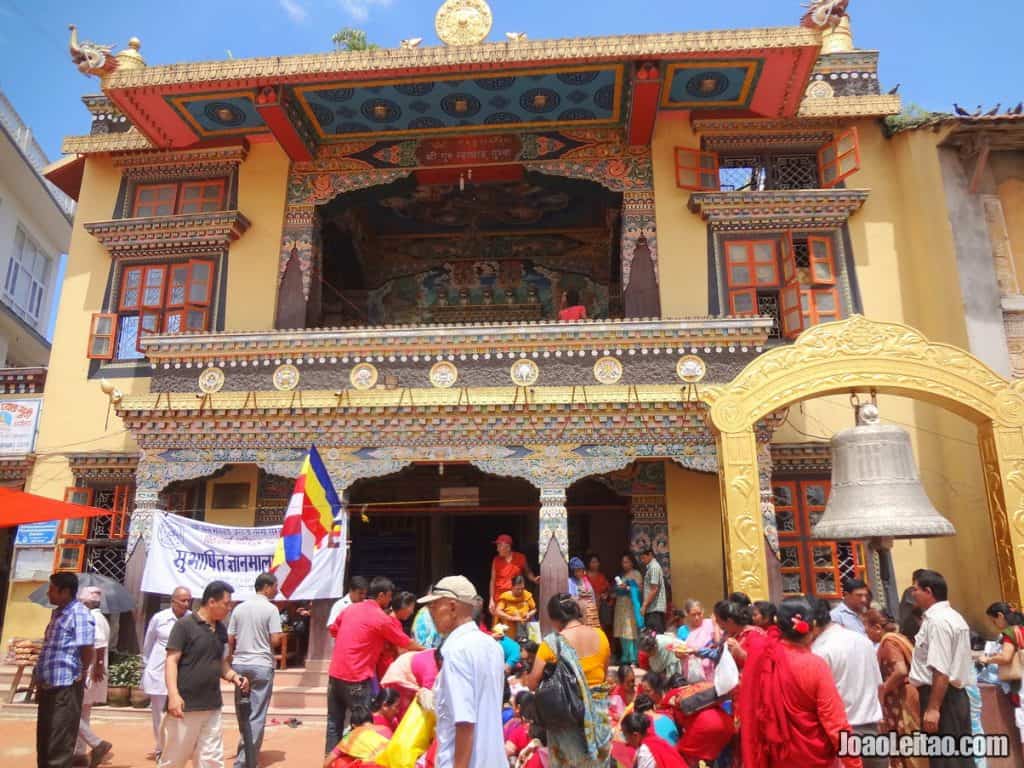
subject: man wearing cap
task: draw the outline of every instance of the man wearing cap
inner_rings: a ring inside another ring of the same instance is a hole
[[[511,590],[513,579],[516,575],[524,575],[535,583],[539,583],[539,579],[530,569],[525,556],[521,553],[513,551],[513,538],[507,534],[501,534],[492,542],[496,545],[497,553],[492,562],[489,599],[489,610],[491,614],[495,614],[497,601],[503,593]]]
[[[507,764],[502,729],[502,702],[504,687],[504,657],[499,644],[477,629],[473,620],[473,605],[477,595],[475,587],[463,576],[450,576],[440,580],[419,603],[428,605],[437,630],[447,638],[441,648],[442,668],[435,684],[434,708],[437,720],[436,731],[437,745],[436,768],[492,768]]]
[[[91,710],[93,705],[106,703],[108,688],[106,678],[110,632],[109,624],[100,609],[102,598],[102,590],[95,586],[84,586],[79,589],[78,600],[89,609],[94,622],[94,644],[95,652],[92,666],[85,675],[85,689],[79,725],[73,765],[98,766],[112,749],[112,744],[96,735],[91,728]],[[87,749],[92,751],[87,757]]]

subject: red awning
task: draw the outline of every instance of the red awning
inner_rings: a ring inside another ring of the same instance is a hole
[[[23,524],[47,521],[102,516],[111,514],[110,510],[60,501],[0,486],[0,528],[12,527]]]

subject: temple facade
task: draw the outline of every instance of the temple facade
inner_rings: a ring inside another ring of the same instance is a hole
[[[908,428],[931,501],[958,529],[954,538],[894,543],[895,580],[903,587],[916,567],[946,569],[955,599],[977,620],[988,600],[1021,598],[1017,569],[1024,567],[1024,406],[999,299],[1006,259],[1024,253],[1017,185],[950,191],[951,173],[972,178],[978,158],[957,148],[957,119],[893,131],[901,100],[879,85],[878,52],[855,47],[849,17],[810,16],[801,26],[564,40],[486,42],[492,15],[483,0],[448,0],[437,14],[438,46],[161,65],[145,62],[136,39],[120,54],[73,42],[74,61],[99,78],[100,92],[85,99],[93,129],[68,139],[49,177],[78,200],[37,446],[52,457],[27,482],[31,492],[110,507],[110,517],[64,523],[53,551],[55,568],[102,571],[138,589],[156,510],[242,527],[279,523],[305,452],[315,442],[351,515],[350,573],[389,573],[404,589],[421,590],[446,572],[464,572],[484,589],[495,534],[511,533],[542,576],[542,596],[564,588],[568,557],[596,551],[612,574],[624,549],[651,545],[670,573],[675,603],[694,596],[709,604],[735,589],[762,600],[805,591],[836,599],[848,575],[880,584],[880,541],[814,541],[809,534],[828,502],[831,434],[854,423],[849,397],[876,398],[884,418]],[[40,635],[48,613],[23,599],[39,582],[16,581],[8,596],[3,638]],[[1001,216],[1003,237],[960,237],[961,204]],[[585,307],[586,319],[558,321],[564,300]],[[140,594],[137,623],[160,601]]]

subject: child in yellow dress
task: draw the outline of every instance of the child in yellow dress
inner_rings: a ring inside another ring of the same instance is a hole
[[[509,634],[517,639],[524,639],[528,637],[527,624],[536,617],[536,604],[532,595],[525,587],[525,581],[523,575],[516,575],[512,581],[512,589],[501,594],[496,604],[494,624],[503,623],[509,627]]]

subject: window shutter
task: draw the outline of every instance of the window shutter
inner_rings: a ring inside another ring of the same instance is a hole
[[[143,267],[129,267],[124,270],[122,278],[118,309],[122,311],[131,311],[139,308],[142,296],[143,278],[145,270]]]
[[[740,316],[756,315],[758,309],[757,292],[755,288],[731,290],[729,293],[730,307],[730,314]]]
[[[164,294],[166,285],[167,265],[147,266],[145,272],[141,304],[141,308],[162,309],[164,302]]]
[[[213,262],[208,260],[190,260],[188,264],[189,268],[186,295],[186,303],[201,306],[210,306],[212,294],[214,267]]]
[[[207,309],[201,306],[187,305],[185,311],[185,325],[184,330],[191,332],[199,332],[208,330],[208,318],[209,314]]]
[[[60,538],[73,539],[86,539],[88,534],[88,518],[69,518],[61,521],[59,533]],[[72,504],[91,505],[93,500],[93,489],[86,487],[69,487],[65,489],[64,501]]]
[[[53,570],[57,572],[73,572],[78,573],[82,571],[85,557],[85,545],[80,543],[70,544],[62,544],[57,545],[54,551],[54,557]]]
[[[797,280],[798,276],[792,230],[787,230],[783,235],[780,243],[783,284],[788,284]]]
[[[117,325],[117,315],[113,313],[94,313],[92,317],[88,347],[87,357],[91,359],[111,360],[115,352],[114,341]]]
[[[839,302],[837,288],[814,288],[804,290],[806,302],[805,311],[805,317],[806,325],[835,321],[839,319]]]
[[[133,485],[116,485],[114,491],[113,507],[111,516],[110,539],[121,539],[126,538],[128,530],[128,512],[131,500]]]
[[[187,289],[190,271],[190,265],[188,262],[169,265],[169,279],[165,305],[168,308],[179,308],[183,307],[187,299]]]
[[[786,284],[780,291],[780,313],[782,326],[781,331],[783,336],[788,339],[792,339],[799,335],[804,329],[804,318],[801,299],[801,288],[799,283],[795,280]]]
[[[141,343],[146,336],[160,333],[162,328],[162,312],[153,310],[145,310],[140,313],[140,319],[136,342],[136,347],[137,351],[142,352]]]
[[[832,188],[860,169],[859,135],[855,126],[847,131],[840,133],[835,140],[823,146],[818,152],[818,165],[819,177],[822,188]]]
[[[698,149],[675,147],[676,180],[678,188],[696,191],[717,191],[719,187],[719,158],[716,152],[704,152]]]
[[[812,285],[834,285],[836,281],[836,274],[831,237],[807,236],[810,260],[810,273]]]

